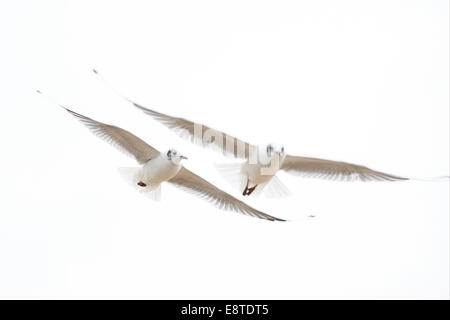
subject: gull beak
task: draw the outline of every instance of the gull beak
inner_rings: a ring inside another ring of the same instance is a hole
[[[182,155],[179,157],[184,160],[187,160],[188,158]]]

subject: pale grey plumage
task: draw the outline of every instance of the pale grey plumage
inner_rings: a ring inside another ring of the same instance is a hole
[[[345,162],[334,161],[322,159],[314,158],[293,156],[287,155],[281,167],[281,169],[291,174],[307,177],[319,178],[332,180],[351,181],[385,181],[408,180],[408,178],[405,178],[388,174],[370,169],[366,167]]]

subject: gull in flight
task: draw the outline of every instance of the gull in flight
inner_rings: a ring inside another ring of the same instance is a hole
[[[148,193],[152,199],[158,200],[160,196],[161,184],[167,182],[204,199],[209,201],[221,209],[229,211],[233,211],[254,217],[271,221],[285,221],[285,220],[274,217],[253,208],[216,187],[212,184],[182,166],[181,161],[187,158],[180,154],[175,149],[170,149],[166,152],[162,153],[157,150],[133,134],[119,127],[99,122],[75,112],[65,107],[60,105],[64,109],[80,121],[97,136],[111,144],[136,160],[142,166],[135,168],[121,168],[121,172],[131,183],[142,191]]]
[[[249,196],[256,190],[262,191],[267,188],[267,195],[280,196],[289,195],[289,191],[276,176],[277,172],[281,170],[294,175],[306,177],[346,181],[402,181],[410,179],[377,171],[361,165],[338,161],[290,155],[286,154],[283,145],[272,143],[256,146],[225,133],[180,117],[171,116],[145,107],[125,97],[109,86],[113,90],[136,107],[180,136],[205,147],[212,147],[219,150],[225,155],[245,160],[237,165],[229,165],[217,166],[225,178],[238,185],[242,195]],[[108,85],[99,73],[94,69],[93,71]]]

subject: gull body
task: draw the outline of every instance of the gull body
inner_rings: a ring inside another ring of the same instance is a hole
[[[162,153],[158,156],[146,162],[139,170],[137,174],[139,175],[135,178],[141,182],[141,184],[153,189],[159,187],[163,182],[168,181],[177,175],[182,168],[181,161],[183,158],[183,156],[179,156],[175,150],[172,149],[167,151],[167,153]]]

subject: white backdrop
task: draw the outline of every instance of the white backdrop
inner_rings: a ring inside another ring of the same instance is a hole
[[[84,115],[128,129],[159,149],[176,148],[189,157],[185,165],[225,190],[237,194],[211,165],[226,160],[219,155],[187,143],[113,94],[89,70],[95,66],[119,90],[141,103],[167,113],[202,122],[254,143],[283,142],[288,153],[348,161],[398,175],[422,177],[449,174],[449,1],[110,1],[58,1],[3,1],[0,5],[0,85],[2,153],[1,159],[0,246],[0,298],[308,298],[449,298],[449,182],[351,183],[312,180],[279,174],[294,195],[285,199],[247,199],[248,203],[273,215],[296,221],[287,223],[273,223],[221,211],[185,192],[164,184],[162,202],[151,202],[122,181],[115,167],[134,165],[133,161],[94,136],[66,112],[34,93],[37,88]]]

